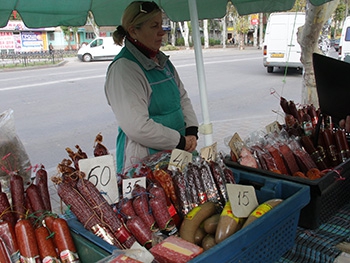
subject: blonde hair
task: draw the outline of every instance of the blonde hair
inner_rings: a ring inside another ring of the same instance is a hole
[[[124,11],[121,21],[122,22],[113,33],[113,39],[116,44],[122,46],[125,36],[129,34],[128,29],[132,26],[139,28],[143,25],[142,24],[155,16],[160,12],[161,12],[161,9],[157,8],[156,8],[152,11],[148,13],[146,13],[140,12],[140,5],[146,1],[135,1],[128,5],[127,7]]]

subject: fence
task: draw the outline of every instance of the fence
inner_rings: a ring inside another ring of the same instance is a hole
[[[48,64],[57,64],[63,61],[65,57],[77,57],[77,51],[75,50],[70,51],[60,50],[54,50],[51,54],[49,51],[37,52],[31,52],[9,53],[0,53],[0,69],[3,68],[28,67]]]

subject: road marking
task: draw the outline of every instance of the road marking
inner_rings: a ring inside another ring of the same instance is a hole
[[[54,84],[65,82],[79,81],[82,80],[97,78],[105,77],[106,75],[104,74],[102,75],[98,75],[87,77],[74,78],[62,80],[52,81],[48,82],[36,83],[24,85],[10,87],[4,88],[0,88],[0,91],[4,91],[22,89],[32,87],[42,86]]]

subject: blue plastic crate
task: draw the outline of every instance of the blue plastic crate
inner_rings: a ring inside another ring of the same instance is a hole
[[[207,262],[218,262],[222,263],[229,262],[236,263],[240,262],[245,263],[264,263],[275,262],[294,245],[299,217],[301,209],[309,203],[310,199],[310,191],[309,186],[262,176],[256,173],[230,168],[233,172],[238,183],[246,185],[254,185],[259,203],[274,198],[281,198],[285,200],[276,207],[243,229],[237,232],[230,237],[190,261],[191,263],[200,262],[200,263]]]

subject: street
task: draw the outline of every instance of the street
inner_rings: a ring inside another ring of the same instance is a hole
[[[115,141],[118,126],[111,108],[107,104],[104,92],[104,80],[106,71],[110,61],[104,61],[84,63],[72,58],[63,66],[36,69],[0,71],[0,113],[10,108],[14,110],[14,116],[17,134],[23,143],[33,165],[43,163],[49,172],[55,173],[57,165],[65,158],[69,158],[64,148],[69,147],[74,150],[77,144],[92,158],[95,137],[100,131],[104,139],[103,143],[114,155],[115,147]],[[262,63],[262,50],[251,48],[240,50],[232,48],[226,49],[211,49],[203,50],[210,117],[214,129],[213,134],[214,141],[218,143],[220,149],[227,151],[224,141],[236,132],[240,132],[241,137],[245,137],[253,129],[264,129],[264,126],[278,118],[282,121],[280,116],[279,95],[299,103],[301,95],[302,74],[292,69],[286,74],[283,69],[275,69],[273,73],[268,74]],[[201,105],[197,82],[195,58],[193,50],[167,51],[176,67],[187,89],[200,123],[202,122]],[[205,145],[201,137],[198,145],[199,149]]]

